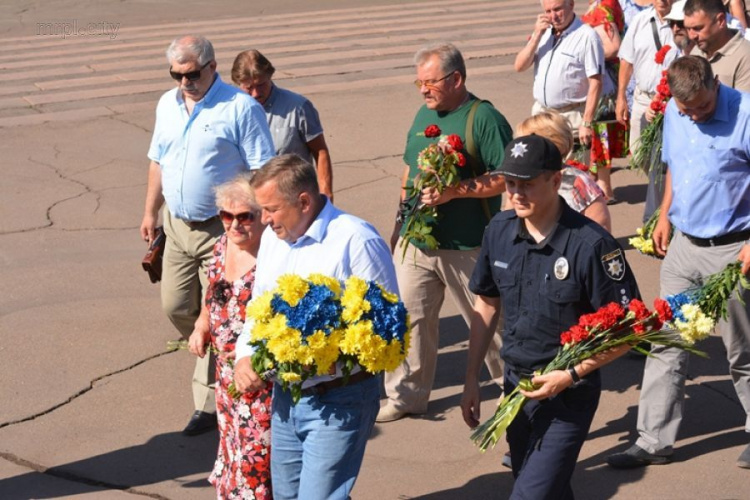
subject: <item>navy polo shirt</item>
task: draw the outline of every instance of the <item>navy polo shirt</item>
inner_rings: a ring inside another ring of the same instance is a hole
[[[529,372],[544,367],[554,358],[560,346],[560,334],[577,323],[581,315],[593,312],[612,301],[627,306],[631,299],[640,296],[634,276],[625,259],[624,252],[613,237],[596,223],[573,210],[561,199],[563,211],[556,227],[546,239],[538,244],[529,236],[521,219],[511,209],[496,215],[486,229],[480,253],[469,285],[472,292],[478,295],[501,298],[505,319],[502,333],[503,343],[500,356],[514,369]]]

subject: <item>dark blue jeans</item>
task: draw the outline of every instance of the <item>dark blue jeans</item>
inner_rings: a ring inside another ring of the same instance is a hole
[[[510,498],[514,500],[570,500],[574,498],[570,482],[580,450],[585,440],[598,405],[601,391],[600,376],[597,370],[584,379],[578,386],[567,389],[553,398],[541,401],[529,400],[507,430],[507,440],[510,447],[512,466],[515,482]],[[504,391],[507,395],[514,389],[519,379],[518,374],[506,366]]]

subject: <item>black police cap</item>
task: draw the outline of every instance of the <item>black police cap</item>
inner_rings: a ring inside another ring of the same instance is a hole
[[[500,168],[495,173],[525,180],[532,179],[545,172],[553,172],[562,170],[562,159],[558,148],[550,140],[532,133],[531,135],[519,137],[511,141],[506,148],[504,160]]]

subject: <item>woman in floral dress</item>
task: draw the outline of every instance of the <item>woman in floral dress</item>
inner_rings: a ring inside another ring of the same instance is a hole
[[[225,232],[215,245],[213,258],[208,269],[209,284],[203,309],[189,340],[190,351],[201,357],[205,355],[209,344],[216,355],[216,397],[218,426],[220,437],[217,459],[209,480],[216,487],[217,499],[271,499],[270,460],[270,432],[271,382],[263,390],[243,394],[236,400],[229,395],[228,389],[233,379],[233,362],[236,340],[242,329],[245,318],[245,307],[251,297],[255,273],[255,263],[261,235],[265,226],[260,222],[260,210],[256,204],[249,185],[250,174],[242,174],[235,179],[218,187],[216,191],[216,198]]]

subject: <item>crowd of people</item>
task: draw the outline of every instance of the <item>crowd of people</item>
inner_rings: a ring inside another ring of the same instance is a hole
[[[274,65],[256,49],[238,53],[231,70],[232,87],[220,78],[212,44],[202,36],[179,37],[167,48],[169,74],[177,83],[157,104],[141,238],[150,243],[160,219],[166,235],[161,288],[162,308],[197,357],[192,386],[195,410],[183,432],[188,437],[219,428],[219,452],[210,478],[218,498],[305,499],[348,498],[356,480],[373,426],[428,412],[440,338],[439,313],[447,290],[471,331],[461,411],[468,426],[479,425],[479,375],[483,363],[507,395],[525,378],[532,378],[533,389],[520,391],[530,400],[506,432],[510,451],[503,460],[516,478],[509,498],[573,499],[570,480],[600,399],[600,368],[627,352],[617,348],[565,370],[534,375],[556,355],[560,333],[611,301],[625,306],[640,293],[623,249],[611,235],[611,206],[617,203],[610,176],[612,161],[639,146],[638,136],[655,116],[652,102],[664,71],[672,97],[664,112],[662,167],[650,169],[645,218],[661,208],[653,239],[661,256],[661,296],[677,293],[735,260],[750,271],[750,64],[750,43],[743,37],[746,24],[743,0],[592,0],[583,17],[575,15],[573,0],[543,0],[528,42],[515,58],[516,71],[534,70],[532,115],[512,130],[502,112],[467,89],[467,69],[461,52],[450,42],[427,45],[415,54],[416,86],[424,100],[407,135],[399,207],[388,242],[368,223],[335,207],[332,161],[317,110],[308,99],[273,83]],[[411,317],[411,347],[402,365],[382,378],[357,367],[345,376],[342,366],[304,381],[298,402],[271,377],[254,372],[245,307],[283,275],[320,273],[343,281],[352,276],[374,281],[402,300]],[[638,413],[638,440],[624,452],[606,458],[614,469],[669,463],[681,421],[688,354],[675,348],[654,348],[658,358],[647,358]],[[718,328],[725,342],[731,377],[750,425],[750,294],[731,300],[728,318]],[[424,132],[430,126],[462,138],[463,167],[455,184],[410,194],[420,174],[419,154],[436,139]],[[428,223],[438,248],[409,237],[404,221],[420,206],[435,207],[438,215]],[[750,469],[750,445],[736,463]]]

